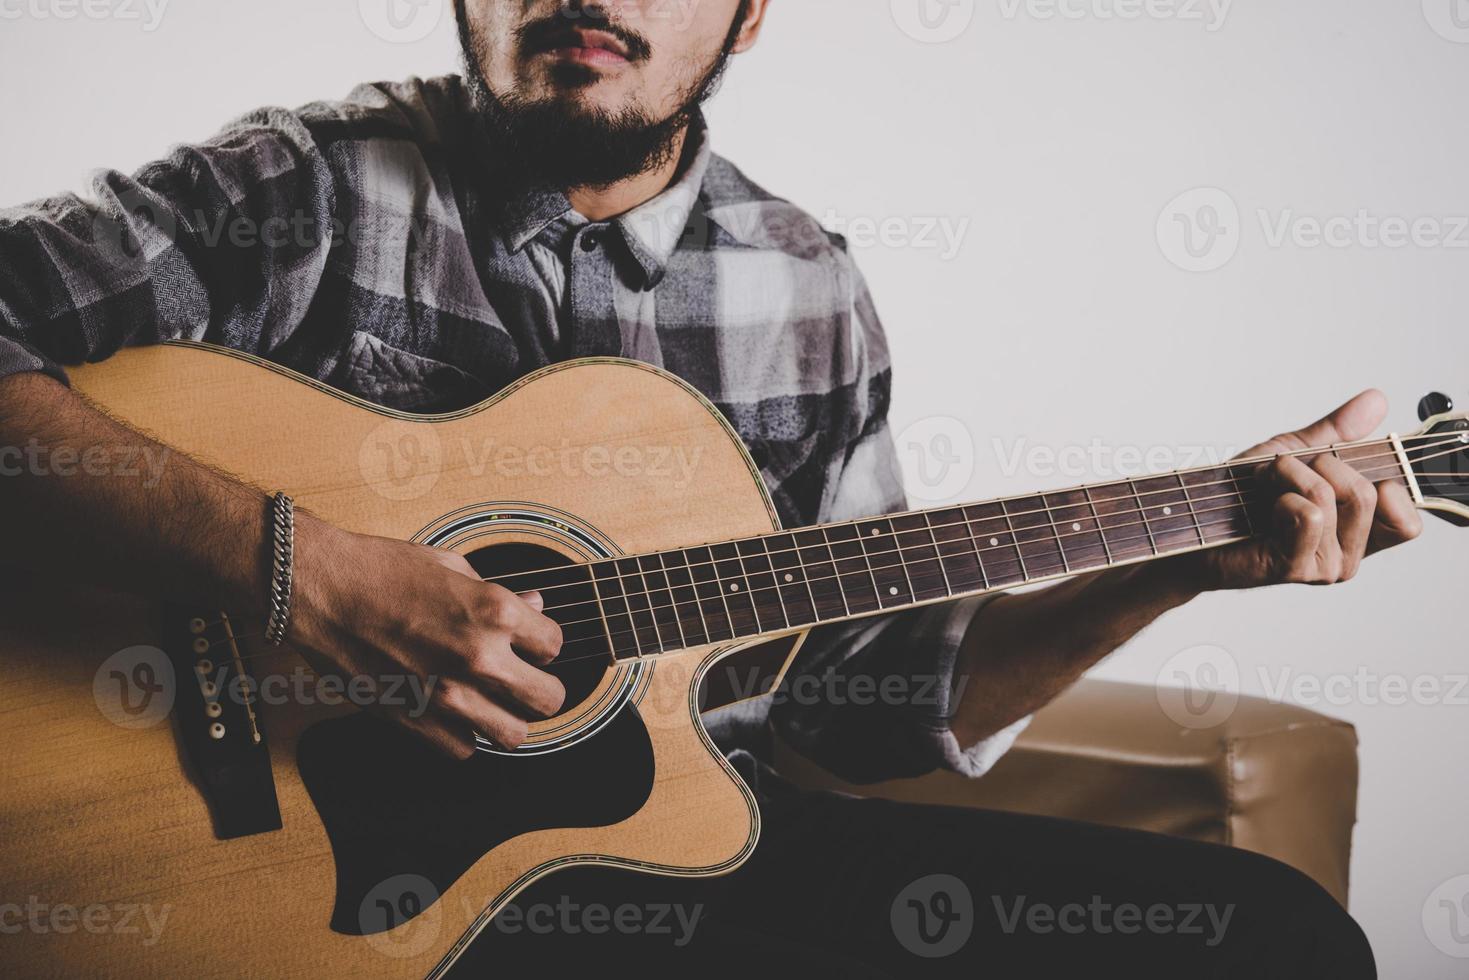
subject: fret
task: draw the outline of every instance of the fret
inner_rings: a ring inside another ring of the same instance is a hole
[[[1059,574],[1066,570],[1060,542],[1043,499],[1037,496],[1000,502],[1014,532],[1022,558],[1023,566],[1028,580]]]
[[[939,569],[943,577],[945,593],[951,596],[955,594],[944,563],[929,511],[923,511],[920,515],[923,519],[928,538],[933,547]]]
[[[682,624],[676,610],[673,595],[663,571],[659,555],[641,555],[637,559],[639,571],[647,589],[652,612],[662,641],[662,651],[685,649],[690,645],[684,637]]]
[[[618,583],[632,621],[641,654],[645,655],[662,652],[665,648],[657,621],[652,611],[650,597],[635,558],[619,558],[614,561]]]
[[[1127,483],[1138,508],[1138,518],[1146,534],[1151,552],[1155,556],[1160,554],[1157,538],[1155,537],[1148,511],[1145,506],[1142,495],[1135,480],[1129,479]]]
[[[1079,571],[1104,567],[1110,563],[1108,551],[1092,510],[1089,497],[1084,489],[1044,494],[1048,510],[1051,516],[1066,566],[1069,571]]]
[[[1023,559],[1002,506],[996,502],[987,504],[967,505],[961,508],[969,525],[971,535],[976,544],[976,555],[980,562],[983,575],[989,587],[1000,587],[1023,582],[1026,578]]]
[[[803,564],[807,571],[807,583],[819,620],[828,620],[852,615],[852,610],[824,530],[813,529],[796,532],[794,537],[801,552]]]
[[[963,507],[927,513],[926,517],[951,593],[956,594],[978,591],[988,588],[977,544],[972,534],[972,527],[965,517]]]
[[[1083,487],[1082,492],[1085,496],[1087,507],[1093,522],[1098,532],[1098,537],[1101,541],[1104,552],[1106,564],[1111,565],[1115,562],[1102,525],[1100,515],[1097,510],[1089,487]]]
[[[1045,495],[1041,495],[1040,499],[1045,508],[1045,514],[1051,530],[1055,536],[1064,572],[1070,573],[1071,567],[1065,551],[1065,545],[1061,535],[1061,530],[1052,511],[1050,502]]]
[[[815,610],[815,599],[807,583],[807,573],[795,544],[793,536],[789,534],[777,534],[762,539],[776,580],[776,588],[780,592],[790,626],[801,626],[813,624],[819,620]]]
[[[734,618],[713,564],[713,554],[707,546],[685,550],[685,554],[694,582],[709,639],[715,642],[733,639],[740,634],[736,627]]]
[[[689,646],[700,646],[710,642],[708,629],[687,562],[687,554],[682,551],[660,553],[659,559],[673,595],[676,615],[683,627],[683,636]],[[693,613],[690,617],[686,611],[692,605]]]
[[[1229,465],[1228,470],[1235,490],[1241,500],[1241,508],[1250,536],[1255,533],[1254,524],[1251,514],[1252,507],[1245,492],[1245,487],[1241,483],[1239,473],[1239,467]],[[1253,473],[1250,477],[1253,481]]]
[[[906,567],[896,549],[896,542],[889,523],[883,519],[858,522],[856,529],[873,581],[881,607],[886,608],[910,604],[913,600],[912,587]]]
[[[1203,540],[1207,544],[1251,536],[1252,530],[1247,507],[1240,493],[1232,470],[1225,467],[1179,474]]]
[[[1164,552],[1188,549],[1200,544],[1200,536],[1188,511],[1183,491],[1174,475],[1165,475],[1132,482],[1142,496],[1144,512],[1155,543]]]
[[[775,623],[774,627],[765,624],[762,632],[787,628],[792,625],[776,580],[763,538],[742,540],[737,543],[741,563],[750,586],[750,595],[763,624]]]
[[[855,526],[850,524],[839,524],[823,531],[839,577],[839,582],[851,614],[861,614],[882,608],[878,584]]]
[[[1207,544],[1203,528],[1199,521],[1198,512],[1195,510],[1182,474],[1178,472],[1175,476],[1181,491],[1184,503],[1188,510],[1198,537],[1198,544],[1202,546]]]
[[[644,651],[628,605],[624,596],[620,577],[616,573],[614,561],[602,561],[589,566],[598,596],[615,658],[622,659],[642,657]]]
[[[1154,556],[1156,552],[1141,507],[1141,502],[1130,482],[1096,486],[1089,491],[1092,508],[1097,515],[1102,537],[1107,551],[1113,562],[1123,562]]]
[[[738,627],[737,635],[748,636],[775,629],[773,622],[768,628],[762,618],[749,582],[746,578],[738,548],[733,544],[725,543],[712,546],[711,550],[716,563],[715,567],[724,598],[728,604],[733,622]]]
[[[948,587],[947,576],[940,561],[935,539],[926,516],[920,513],[895,516],[890,523],[894,531],[895,545],[908,577],[910,593],[915,603],[951,596],[953,591]]]

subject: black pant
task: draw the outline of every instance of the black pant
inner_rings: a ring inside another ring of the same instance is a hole
[[[1151,834],[1007,813],[889,803],[814,793],[792,793],[764,804],[761,842],[747,863],[726,877],[695,879],[656,877],[614,869],[576,868],[552,874],[531,886],[485,930],[454,971],[454,977],[560,975],[576,969],[644,969],[652,976],[744,976],[763,980],[793,976],[949,976],[973,978],[1129,977],[1198,980],[1213,978],[1353,980],[1377,975],[1365,936],[1346,912],[1315,882],[1283,864],[1249,852]]]

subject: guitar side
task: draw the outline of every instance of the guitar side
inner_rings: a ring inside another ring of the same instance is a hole
[[[604,826],[541,829],[515,835],[466,868],[422,914],[387,932],[353,936],[329,929],[338,885],[332,842],[298,764],[302,735],[354,710],[290,700],[261,708],[284,827],[278,831],[223,841],[215,839],[203,797],[187,775],[170,724],[127,730],[106,720],[93,694],[98,668],[116,650],[158,642],[145,605],[120,597],[24,584],[0,599],[0,735],[5,746],[0,816],[1,905],[108,910],[110,926],[54,928],[50,919],[0,940],[0,969],[11,975],[431,975],[446,968],[499,908],[539,875],[577,863],[615,864],[663,874],[705,875],[729,872],[748,856],[759,834],[755,801],[702,731],[695,698],[701,674],[735,648],[696,648],[650,662],[631,696],[655,761],[650,791],[636,813]],[[575,362],[530,376],[482,405],[451,415],[423,417],[383,411],[256,359],[204,345],[181,344],[124,351],[108,362],[75,370],[72,384],[123,421],[263,488],[288,490],[301,506],[349,530],[420,541],[448,515],[489,514],[446,545],[465,552],[500,543],[528,543],[583,560],[589,546],[630,553],[769,532],[778,525],[770,501],[743,446],[713,408],[680,381],[646,366],[615,359]],[[248,647],[253,672],[291,674],[302,663],[293,653]],[[555,718],[532,730],[556,731]]]

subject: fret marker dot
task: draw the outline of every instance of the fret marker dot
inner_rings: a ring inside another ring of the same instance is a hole
[[[739,591],[739,587],[738,583],[731,583],[729,587],[731,592],[735,592]]]
[[[899,591],[897,587],[890,587],[889,591],[890,595],[894,596],[898,595]]]
[[[992,546],[997,546],[1001,543],[997,537],[993,537],[989,539],[989,544]]]
[[[1170,515],[1174,512],[1170,505],[1163,508],[1163,513],[1166,515]]]
[[[794,577],[791,573],[784,574],[784,580],[789,583],[794,581]]]
[[[873,528],[870,533],[873,536],[878,536],[880,533],[879,529]]]
[[[1082,526],[1079,522],[1072,524],[1072,530],[1078,532],[1082,530]]]

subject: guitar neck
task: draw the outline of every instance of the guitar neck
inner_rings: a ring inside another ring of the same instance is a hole
[[[1271,499],[1257,487],[1256,471],[1262,460],[1242,460],[1218,466],[1029,495],[831,524],[652,554],[609,559],[589,565],[602,629],[614,658],[629,659],[719,642],[765,636],[1229,544],[1265,530]],[[1412,486],[1411,471],[1399,441],[1390,439],[1317,449],[1301,455],[1333,454],[1375,482],[1396,481]]]

